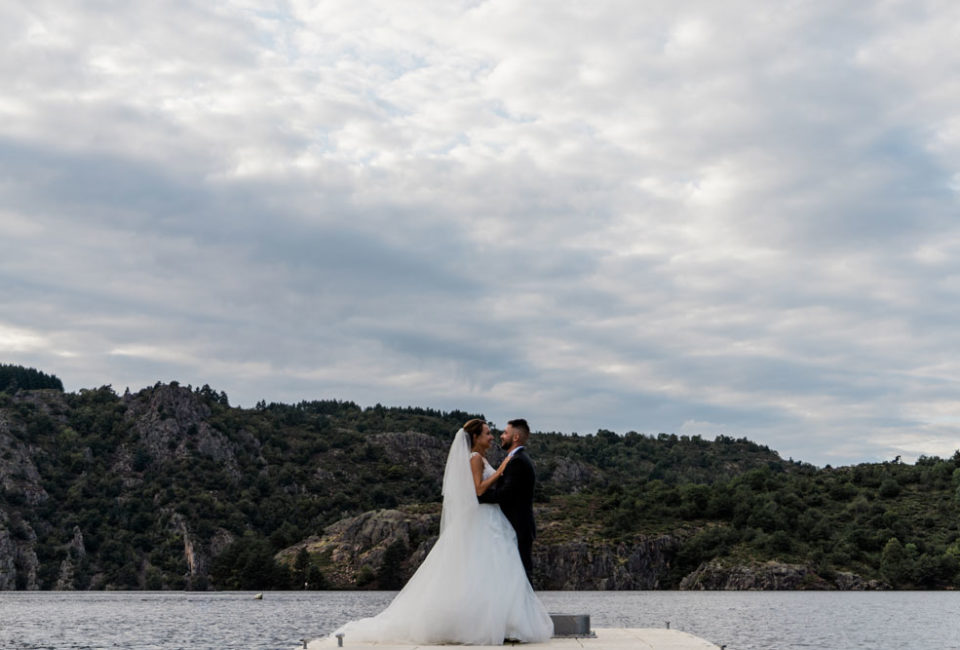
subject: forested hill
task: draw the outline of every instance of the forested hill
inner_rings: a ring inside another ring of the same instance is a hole
[[[414,569],[435,536],[442,469],[451,436],[464,421],[479,414],[418,408],[362,407],[335,400],[231,408],[225,393],[170,383],[119,396],[109,386],[77,392],[14,387],[0,393],[0,589],[164,589],[334,587],[393,587]],[[923,458],[916,465],[876,464],[821,469],[781,459],[774,451],[743,439],[600,432],[591,435],[535,434],[530,447],[538,468],[539,586],[545,588],[849,588],[868,586],[943,588],[958,585],[957,496],[960,459]],[[791,583],[776,578],[784,569],[794,576]],[[578,579],[563,576],[560,567],[572,568]]]
[[[39,389],[48,388],[63,391],[63,386],[61,380],[55,376],[49,375],[33,368],[27,368],[22,366],[7,364],[0,364],[0,391],[13,392],[19,389]]]

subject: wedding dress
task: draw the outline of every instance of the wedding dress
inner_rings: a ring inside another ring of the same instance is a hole
[[[516,533],[497,505],[478,503],[470,465],[470,436],[460,428],[451,446],[444,474],[440,535],[425,560],[388,607],[376,616],[347,623],[333,634],[344,634],[344,642],[435,644],[501,645],[505,639],[532,642],[545,641],[553,635],[553,623],[526,577],[517,547]],[[484,458],[484,479],[495,471]]]

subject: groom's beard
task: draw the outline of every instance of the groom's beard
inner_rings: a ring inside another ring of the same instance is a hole
[[[505,451],[508,451],[512,445],[512,443],[510,442],[501,442],[501,449]]]

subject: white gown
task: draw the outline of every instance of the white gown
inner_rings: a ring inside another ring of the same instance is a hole
[[[518,551],[515,531],[496,504],[478,504],[469,467],[469,437],[461,428],[452,444],[444,477],[444,497],[440,536],[423,563],[386,609],[376,616],[347,623],[333,634],[344,634],[345,647],[351,642],[382,643],[500,645],[506,638],[529,642],[543,642],[553,635],[553,623],[528,581]],[[495,471],[484,458],[484,479]]]

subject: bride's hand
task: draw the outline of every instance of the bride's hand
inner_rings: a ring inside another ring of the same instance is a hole
[[[502,474],[505,468],[508,463],[512,458],[512,456],[508,455],[502,462],[500,466],[499,466],[497,470],[497,474]]]

